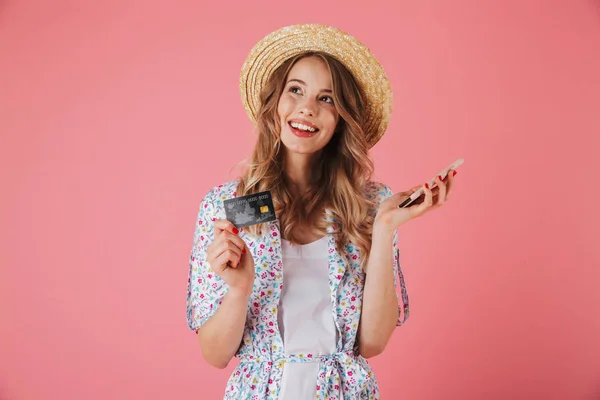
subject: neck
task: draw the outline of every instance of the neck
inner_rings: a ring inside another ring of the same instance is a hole
[[[284,173],[288,184],[288,188],[294,196],[301,196],[307,192],[316,181],[320,178],[321,174],[320,166],[318,161],[320,157],[320,151],[316,154],[299,154],[295,153],[287,154],[284,161]]]

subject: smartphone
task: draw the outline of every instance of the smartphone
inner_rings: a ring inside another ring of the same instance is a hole
[[[421,187],[416,191],[409,197],[402,202],[398,207],[401,208],[407,207],[420,197],[424,192],[423,188]],[[460,158],[446,168],[439,174],[444,180],[450,170],[456,170],[464,162],[464,158]],[[435,177],[428,182],[430,189],[434,189],[433,188],[438,185],[435,182]]]

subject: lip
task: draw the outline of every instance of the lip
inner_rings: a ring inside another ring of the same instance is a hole
[[[288,121],[288,123],[292,123],[293,122],[311,127],[312,128],[318,130],[318,127],[314,124],[306,120],[302,119],[292,119]]]
[[[308,138],[313,136],[319,133],[319,129],[313,124],[305,120],[294,119],[289,121],[288,122],[288,126],[290,130],[295,136],[303,138]],[[311,132],[299,130],[295,128],[290,124],[293,122],[298,123],[307,126],[317,130],[315,132]]]

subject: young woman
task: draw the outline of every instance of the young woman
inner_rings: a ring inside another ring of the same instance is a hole
[[[203,355],[208,364],[224,369],[235,355],[241,361],[226,384],[225,399],[273,399],[296,400],[321,399],[379,399],[378,384],[366,359],[382,353],[395,327],[401,325],[409,315],[408,300],[400,267],[396,231],[399,226],[438,207],[447,200],[455,180],[453,171],[432,190],[424,186],[425,195],[409,208],[398,208],[401,201],[420,187],[393,194],[388,186],[370,180],[374,168],[367,152],[385,132],[391,111],[391,89],[384,71],[366,47],[352,37],[332,27],[312,24],[286,27],[268,35],[254,47],[242,69],[240,86],[244,105],[259,134],[247,169],[241,178],[212,188],[200,204],[190,261],[187,313],[189,328],[196,331]],[[268,190],[272,193],[278,220],[237,230],[226,218],[222,200]],[[396,273],[399,281],[403,306],[398,307]]]

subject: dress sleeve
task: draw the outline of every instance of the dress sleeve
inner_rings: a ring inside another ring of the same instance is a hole
[[[392,251],[392,258],[394,274],[394,283],[395,287],[400,289],[400,293],[396,292],[399,305],[399,315],[396,326],[400,326],[405,323],[410,314],[409,302],[405,282],[400,263],[400,253],[398,243],[398,234],[397,229],[394,233]],[[394,194],[390,187],[383,185],[383,189],[379,192],[383,194],[381,202]]]
[[[393,248],[393,257],[394,279],[394,283],[396,287],[400,286],[400,295],[396,291],[396,295],[399,301],[399,315],[396,326],[400,326],[404,324],[409,316],[410,312],[408,295],[407,294],[405,282],[400,263],[400,254],[398,244],[398,236],[397,231],[394,233]]]
[[[214,221],[217,217],[212,192],[209,192],[200,204],[195,226],[193,241],[189,262],[187,302],[187,321],[190,329],[196,331],[214,314],[220,305],[228,289],[227,284],[218,276],[213,271],[207,260],[207,249],[214,239]]]

